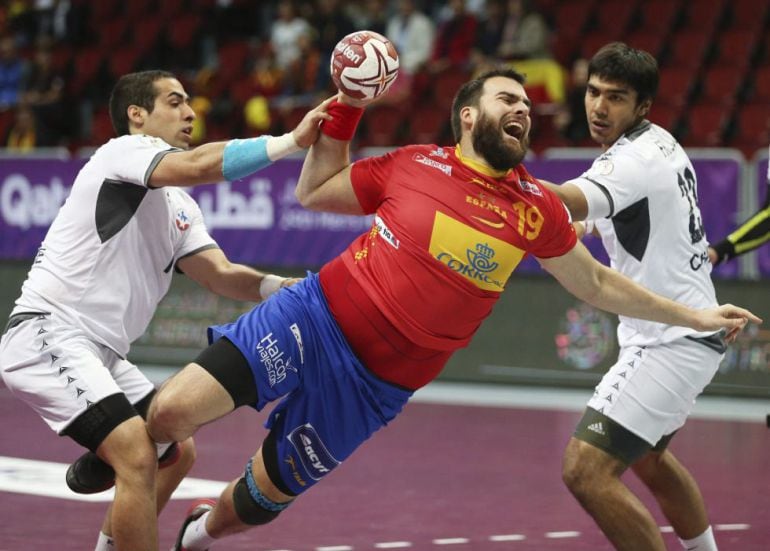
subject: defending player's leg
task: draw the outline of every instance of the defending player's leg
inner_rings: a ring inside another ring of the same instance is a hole
[[[76,418],[62,433],[92,451],[102,461],[113,469],[119,482],[113,502],[107,512],[102,527],[102,533],[111,537],[117,548],[154,548],[157,544],[157,527],[155,501],[151,498],[155,492],[155,448],[147,435],[144,423],[124,394],[114,394],[99,401]],[[139,529],[137,522],[147,523],[146,530]]]
[[[663,512],[686,549],[701,551],[717,551],[717,546],[710,528],[704,501],[696,481],[689,472],[676,458],[673,454],[664,447],[660,449],[656,448],[632,465],[632,469],[653,494]]]
[[[562,477],[566,485],[585,510],[592,516],[599,527],[618,551],[665,551],[665,546],[658,527],[650,513],[641,502],[621,481],[620,477],[627,468],[627,464],[592,444],[573,437],[568,444],[564,456]]]
[[[115,480],[114,469],[100,458],[93,452],[87,451],[71,464],[66,473],[66,482],[69,488],[76,493],[87,494],[100,493],[114,486]],[[181,458],[181,449],[176,443],[158,446],[158,465],[159,471],[174,464]],[[145,420],[151,400],[155,393],[154,389],[134,405],[134,409]]]

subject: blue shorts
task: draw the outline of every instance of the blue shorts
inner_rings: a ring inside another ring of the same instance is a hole
[[[411,396],[412,392],[381,380],[366,369],[352,351],[330,313],[316,274],[308,274],[307,278],[293,286],[283,289],[232,323],[208,328],[210,343],[225,336],[239,349],[249,363],[258,391],[256,409],[261,410],[268,403],[283,397],[266,422],[276,446],[277,458],[265,458],[266,464],[272,464],[278,473],[268,471],[277,487],[297,496],[320,480],[344,460],[363,442],[397,415]],[[275,480],[276,473],[282,480]]]

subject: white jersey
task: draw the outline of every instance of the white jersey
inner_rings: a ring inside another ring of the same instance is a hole
[[[69,196],[50,227],[31,268],[13,312],[37,311],[52,312],[94,340],[125,356],[131,343],[145,331],[160,301],[168,290],[175,264],[182,257],[217,246],[206,230],[199,207],[186,191],[176,187],[148,188],[147,183],[153,171],[164,155],[175,150],[161,139],[142,135],[126,135],[110,141],[98,149],[77,175]]]
[[[586,196],[597,197],[596,188],[601,190],[602,201],[589,201],[588,219],[594,220],[613,267],[653,292],[697,309],[717,306],[715,291],[710,277],[711,265],[708,259],[706,238],[697,201],[697,180],[692,164],[682,148],[665,129],[644,120],[639,126],[620,138],[592,164],[591,168],[578,178],[570,182],[583,189]],[[707,336],[690,329],[621,316],[618,334],[620,347],[663,344],[684,336]]]

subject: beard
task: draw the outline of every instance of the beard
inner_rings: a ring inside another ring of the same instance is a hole
[[[509,144],[501,137],[504,132],[500,123],[495,121],[482,112],[473,128],[471,137],[474,150],[486,160],[493,169],[500,171],[505,171],[513,168],[524,159],[529,145],[529,136],[525,135],[521,137],[518,144]]]

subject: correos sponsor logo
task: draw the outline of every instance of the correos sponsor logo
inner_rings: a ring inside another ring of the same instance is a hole
[[[451,269],[469,279],[483,282],[487,284],[502,288],[504,283],[490,277],[489,274],[495,271],[499,266],[498,262],[491,261],[495,254],[494,250],[486,244],[477,244],[475,250],[468,249],[466,252],[467,257],[467,261],[456,258],[450,254],[445,252],[438,254],[437,259]]]
[[[6,224],[24,229],[34,226],[49,227],[69,193],[69,188],[64,186],[61,179],[56,177],[52,178],[49,185],[39,184],[32,184],[23,174],[10,174],[2,182],[0,186],[0,215]]]

